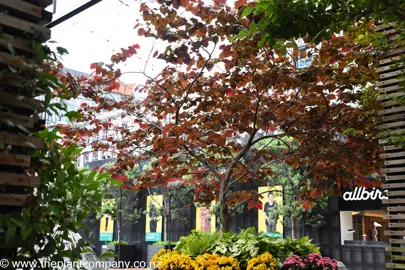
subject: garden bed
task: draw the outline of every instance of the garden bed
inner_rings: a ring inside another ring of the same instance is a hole
[[[306,237],[295,240],[291,238],[284,239],[256,233],[254,228],[242,231],[237,234],[228,233],[221,235],[218,233],[210,233],[193,231],[189,236],[181,238],[174,250],[168,250],[162,249],[153,257],[152,262],[156,265],[156,269],[173,269],[182,270],[203,269],[218,270],[222,269],[233,270],[258,270],[265,269],[274,270],[278,269],[285,270],[333,270],[338,269],[338,265],[337,261],[321,255],[317,246],[312,243],[310,239]]]

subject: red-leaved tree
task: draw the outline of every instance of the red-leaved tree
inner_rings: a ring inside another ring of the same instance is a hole
[[[136,53],[137,45],[132,46],[111,58],[112,65],[93,64],[94,76],[82,84],[82,95],[94,101],[95,105],[84,105],[80,112],[84,117],[80,120],[91,124],[84,128],[63,127],[67,142],[81,143],[82,136],[88,136],[102,129],[117,129],[122,135],[121,139],[110,139],[106,142],[93,142],[93,149],[103,149],[112,144],[119,152],[115,166],[109,171],[118,176],[123,169],[136,166],[142,160],[149,160],[152,165],[151,170],[142,173],[133,185],[134,189],[164,186],[173,181],[180,181],[195,188],[195,201],[208,203],[214,200],[219,204],[219,221],[223,231],[229,230],[229,209],[247,202],[249,206],[261,208],[260,197],[256,190],[235,190],[236,184],[249,182],[265,185],[265,178],[272,175],[271,164],[281,162],[308,167],[308,175],[300,193],[306,208],[310,208],[312,199],[316,197],[340,193],[340,188],[355,185],[371,185],[366,176],[378,171],[377,143],[375,139],[376,125],[373,111],[377,106],[372,99],[362,99],[362,92],[371,93],[370,86],[374,81],[374,62],[369,45],[356,42],[356,31],[351,32],[324,42],[316,54],[311,66],[301,69],[296,69],[295,60],[299,57],[304,57],[291,42],[280,41],[274,47],[264,44],[258,44],[257,40],[239,40],[231,42],[233,36],[255,24],[249,17],[240,16],[246,4],[239,0],[233,8],[226,6],[225,0],[217,0],[208,6],[202,1],[177,0],[160,2],[158,8],[153,8],[142,2],[140,8],[144,19],[136,25],[138,35],[169,43],[165,51],[157,52],[152,56],[165,61],[166,65],[158,76],[152,77],[142,71],[133,71],[145,75],[147,82],[136,90],[147,95],[141,100],[129,98],[118,101],[110,100],[103,94],[117,87],[117,81],[123,72],[114,66]],[[121,110],[123,116],[136,123],[138,128],[114,127],[111,122],[96,118],[97,112]],[[257,146],[260,141],[268,138],[286,143],[286,150],[280,155]],[[299,145],[291,148],[285,137],[292,137]],[[357,132],[349,132],[351,127]]]

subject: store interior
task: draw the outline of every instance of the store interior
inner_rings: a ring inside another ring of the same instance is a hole
[[[385,212],[381,210],[369,210],[365,211],[341,211],[340,213],[341,237],[342,245],[384,245],[389,242],[389,237],[384,235],[384,231],[388,230],[388,221],[384,220],[383,217]]]

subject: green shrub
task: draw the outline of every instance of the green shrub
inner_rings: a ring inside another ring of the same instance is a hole
[[[223,256],[231,256],[238,260],[242,268],[246,267],[248,262],[251,258],[255,257],[260,254],[261,238],[256,232],[255,228],[248,228],[250,229],[243,230],[238,234],[233,234],[229,233],[224,235],[216,241],[214,247],[212,248],[212,252]]]
[[[296,240],[289,237],[285,239],[276,237],[276,238],[263,234],[258,234],[255,228],[249,228],[245,230],[241,230],[238,234],[230,233],[226,233],[221,236],[219,233],[213,233],[193,231],[189,236],[181,237],[176,249],[179,252],[189,255],[194,258],[205,253],[217,254],[223,256],[231,256],[238,260],[242,268],[246,267],[250,259],[257,256],[268,252],[281,262],[294,253],[299,256],[306,256],[312,253],[319,253],[319,248],[314,245],[308,237],[304,237]]]
[[[169,241],[157,241],[159,242],[154,242],[153,245],[158,246],[165,246],[169,245]],[[172,241],[171,240],[170,245],[173,246],[177,245],[178,242]]]
[[[282,260],[284,260],[291,255],[297,255],[301,257],[307,256],[312,253],[320,253],[320,249],[313,244],[311,239],[308,239],[310,238],[306,236],[299,239],[293,239],[290,237],[285,238],[287,239],[281,239],[283,240],[280,251],[280,255],[279,255]]]
[[[215,243],[220,236],[218,232],[211,233],[209,232],[200,232],[193,230],[191,234],[187,236],[180,237],[179,241],[175,248],[175,250],[183,254],[187,254],[193,258],[206,253],[211,253],[213,247],[215,247]]]
[[[108,241],[107,245],[120,245],[118,244],[123,245],[128,245],[128,242],[126,241],[120,240],[122,241],[115,241],[117,240],[109,242]]]

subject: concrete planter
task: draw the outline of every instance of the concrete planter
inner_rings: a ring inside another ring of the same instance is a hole
[[[345,265],[343,262],[339,261],[338,262],[338,269],[341,270],[349,270]]]
[[[151,262],[152,258],[158,251],[162,249],[166,249],[166,246],[162,245],[148,245],[147,248],[147,260],[145,261],[150,262]]]
[[[115,251],[115,245],[102,245],[101,248],[101,254],[103,254],[107,252],[107,250],[111,250]],[[113,257],[109,257],[108,260],[108,261],[112,261],[111,262],[115,260]]]

